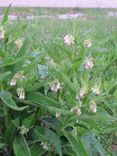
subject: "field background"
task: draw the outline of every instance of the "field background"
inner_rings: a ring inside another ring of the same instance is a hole
[[[101,8],[99,7],[104,8],[117,8],[117,0],[110,0],[112,1],[108,0],[24,0],[26,1],[22,0],[1,0],[0,2],[0,6],[8,6],[11,2],[13,5],[14,6],[18,6],[33,7],[34,6],[38,7],[36,6],[43,7],[86,7],[93,8],[91,7]]]

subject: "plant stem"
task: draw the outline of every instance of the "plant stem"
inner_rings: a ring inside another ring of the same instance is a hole
[[[6,129],[8,128],[9,124],[9,111],[7,106],[3,103],[3,105],[4,117]]]
[[[9,110],[7,106],[6,106],[4,102],[3,103],[3,107],[4,117],[6,129],[8,128],[9,124]],[[1,83],[1,91],[5,90],[3,89],[3,85]]]

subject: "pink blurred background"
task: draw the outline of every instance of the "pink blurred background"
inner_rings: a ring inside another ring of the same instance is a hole
[[[20,6],[35,7],[39,6],[40,7],[89,7],[93,8],[97,7],[106,8],[117,8],[117,0],[0,0],[0,6],[8,6],[11,2],[12,4],[12,6]]]

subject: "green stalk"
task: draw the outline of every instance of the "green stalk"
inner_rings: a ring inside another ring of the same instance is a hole
[[[3,105],[4,117],[6,129],[8,128],[9,124],[9,110],[7,106],[3,103]]]
[[[9,119],[9,109],[8,108],[4,103],[3,101],[3,107],[4,117],[6,129],[8,128],[10,122],[9,121],[10,117]],[[1,83],[1,91],[5,90],[3,89],[3,85]]]

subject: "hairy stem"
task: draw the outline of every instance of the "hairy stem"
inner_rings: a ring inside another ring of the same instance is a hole
[[[4,118],[6,129],[8,128],[9,124],[9,118],[10,120],[9,115],[9,110],[7,106],[6,106],[4,102],[3,101],[3,106]],[[3,85],[1,83],[1,91],[5,90],[3,89]]]

